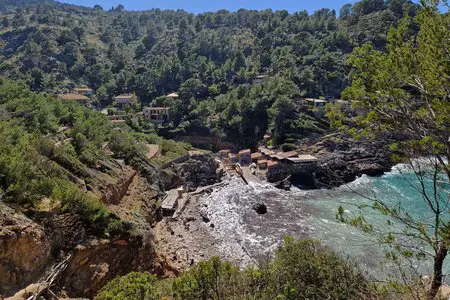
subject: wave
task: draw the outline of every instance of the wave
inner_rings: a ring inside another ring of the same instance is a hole
[[[210,194],[202,197],[208,216],[217,229],[215,231],[220,242],[224,257],[231,257],[242,266],[252,265],[259,256],[271,255],[279,246],[284,236],[291,235],[297,238],[315,238],[325,242],[338,252],[342,252],[358,261],[369,273],[376,275],[381,272],[377,261],[382,258],[382,251],[377,247],[372,239],[351,226],[340,223],[336,220],[335,215],[339,206],[343,205],[346,212],[350,214],[361,214],[355,206],[347,205],[351,203],[356,204],[366,200],[357,194],[367,192],[389,203],[395,204],[402,201],[405,206],[417,214],[426,210],[421,208],[422,203],[406,184],[402,184],[401,180],[409,168],[404,164],[399,164],[394,167],[391,172],[379,177],[361,176],[351,183],[329,190],[324,189],[316,190],[304,190],[294,187],[289,191],[280,190],[268,183],[251,183],[247,186],[238,178],[232,179],[228,185],[215,190]],[[267,215],[257,215],[252,206],[256,203],[264,203],[268,209]],[[370,222],[384,221],[371,211],[366,216]]]

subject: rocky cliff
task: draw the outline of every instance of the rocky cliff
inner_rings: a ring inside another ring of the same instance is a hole
[[[390,170],[394,163],[390,158],[389,143],[389,139],[381,141],[357,141],[341,135],[332,135],[323,138],[309,148],[312,154],[320,158],[317,171],[315,173],[315,179],[318,187],[335,187],[352,181],[364,174],[372,176],[381,175]]]
[[[188,188],[188,190],[194,190],[198,187],[210,185],[219,182],[223,174],[217,171],[219,165],[212,155],[208,154],[197,154],[195,155],[191,155],[190,159],[182,163],[174,164],[169,168],[161,171],[161,180],[166,191],[167,190],[172,189],[182,185]]]
[[[62,275],[58,285],[60,289],[59,291],[72,297],[86,297],[93,298],[102,287],[108,282],[118,276],[124,275],[132,271],[145,272],[150,272],[158,276],[163,277],[170,276],[176,274],[166,262],[164,259],[158,257],[150,243],[144,242],[142,236],[134,236],[126,239],[116,240],[90,240],[89,242],[79,245],[74,249],[72,258],[69,265]]]
[[[140,173],[128,166],[117,164],[106,173],[102,173],[91,182],[85,192],[96,194],[100,200],[128,226],[133,235],[126,233],[101,239],[93,234],[88,226],[79,215],[71,213],[63,213],[60,206],[49,199],[40,200],[35,207],[23,207],[15,209],[6,205],[0,204],[0,298],[13,295],[33,283],[39,284],[54,264],[67,255],[72,254],[67,269],[60,275],[51,290],[72,297],[92,297],[110,280],[117,276],[126,274],[132,271],[150,271],[161,276],[170,275],[171,269],[156,255],[151,246],[150,230],[156,216],[159,183],[154,181],[156,177],[152,169],[143,177]]]
[[[16,290],[24,287],[29,283],[39,278],[40,274],[51,260],[51,241],[45,232],[44,228],[14,209],[0,204],[0,295],[4,295]]]

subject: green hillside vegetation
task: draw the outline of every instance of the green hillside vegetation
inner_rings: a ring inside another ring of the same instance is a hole
[[[164,11],[157,9],[141,12],[127,12],[122,5],[105,12],[99,5],[92,9],[46,1],[35,1],[23,5],[6,2],[0,21],[0,74],[25,81],[32,90],[53,93],[84,85],[94,89],[96,102],[101,108],[109,105],[114,95],[133,91],[144,105],[166,105],[171,107],[172,122],[163,135],[169,138],[182,134],[209,136],[215,135],[229,141],[238,141],[243,146],[254,146],[256,140],[260,140],[267,129],[275,136],[275,143],[283,143],[288,136],[302,136],[319,131],[311,115],[289,115],[287,123],[268,122],[269,116],[275,120],[285,115],[280,109],[294,107],[291,101],[301,96],[335,98],[349,85],[349,67],[346,58],[355,47],[370,41],[375,49],[384,50],[386,43],[386,36],[389,26],[397,24],[404,15],[415,16],[419,8],[409,0],[366,0],[342,7],[339,18],[334,10],[321,9],[312,14],[303,11],[290,14],[286,11],[255,11],[243,10],[233,13],[224,10],[196,15],[181,11]],[[260,74],[265,74],[276,79],[260,87],[252,87],[252,78]],[[178,101],[163,96],[176,90],[180,96]],[[272,92],[273,86],[284,85],[287,89],[278,88],[276,92]]]
[[[95,299],[99,300],[140,299],[150,300],[157,299],[182,299],[186,300],[205,299],[348,299],[375,299],[375,294],[371,285],[354,265],[344,260],[317,242],[308,240],[302,241],[296,241],[291,238],[286,238],[284,246],[278,251],[274,259],[263,264],[258,268],[250,267],[242,270],[230,263],[222,261],[218,258],[213,258],[199,263],[175,279],[169,279],[158,281],[154,276],[147,273],[132,273],[115,279],[102,289]]]
[[[60,205],[63,212],[79,214],[94,234],[117,234],[127,228],[99,202],[98,196],[93,193],[81,191],[84,184],[97,185],[117,176],[117,163],[114,159],[123,159],[128,164],[139,170],[151,180],[154,169],[146,159],[143,143],[150,141],[163,144],[168,143],[173,147],[163,153],[176,157],[178,151],[184,153],[186,150],[183,145],[165,141],[158,136],[133,133],[127,126],[118,127],[102,115],[75,103],[65,103],[32,92],[23,84],[1,79],[0,91],[0,199],[7,203],[17,203],[25,207],[34,207],[44,198],[49,198]],[[106,142],[113,155],[101,151]]]

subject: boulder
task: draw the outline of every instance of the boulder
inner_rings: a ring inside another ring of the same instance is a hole
[[[253,205],[253,208],[258,214],[263,215],[261,214],[266,214],[267,212],[267,207],[266,205],[261,203],[258,203]]]

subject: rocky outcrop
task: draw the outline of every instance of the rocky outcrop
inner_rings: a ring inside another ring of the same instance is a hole
[[[22,214],[9,207],[0,204],[0,295],[4,295],[24,287],[29,283],[39,277],[40,273],[50,261],[51,253],[51,243],[45,232],[43,227],[37,224]]]
[[[108,282],[118,276],[121,276],[133,271],[140,272],[148,271],[161,277],[174,275],[171,268],[163,259],[159,259],[149,244],[144,244],[141,237],[132,237],[125,240],[93,240],[86,244],[78,245],[73,252],[73,256],[69,265],[62,275],[59,284],[66,294],[72,297],[86,297],[93,298],[98,291]]]
[[[198,154],[190,157],[190,159],[185,162],[179,164],[175,164],[168,169],[161,171],[161,175],[160,177],[166,190],[175,188],[181,185],[186,186],[190,190],[194,190],[199,187],[210,185],[217,183],[221,180],[223,173],[217,172],[219,165],[212,155],[208,154]]]
[[[388,148],[389,139],[377,142],[371,141],[359,141],[333,137],[335,138],[326,139],[316,144],[312,147],[314,154],[321,158],[314,176],[318,187],[335,187],[352,181],[364,174],[372,176],[381,175],[390,170],[394,163],[390,158],[390,152]]]

